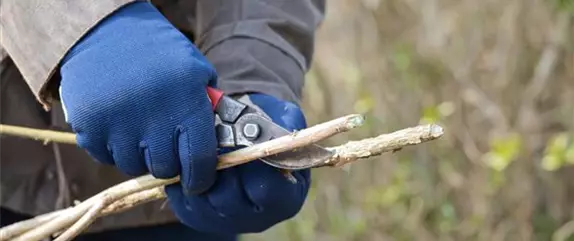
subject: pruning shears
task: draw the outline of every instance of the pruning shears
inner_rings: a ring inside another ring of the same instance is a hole
[[[219,147],[227,147],[250,146],[283,136],[291,134],[291,132],[274,123],[264,112],[248,101],[240,101],[226,95],[220,90],[211,87],[207,87],[207,92],[216,116],[216,133]],[[331,157],[334,153],[318,145],[313,144],[294,150],[280,153],[262,158],[260,159],[269,165],[282,169],[291,170],[298,170],[313,167]]]

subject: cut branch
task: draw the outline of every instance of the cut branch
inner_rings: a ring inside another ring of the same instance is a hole
[[[0,127],[0,134],[7,135],[23,137],[36,140],[40,140],[46,143],[51,142],[55,142],[69,144],[76,144],[76,136],[70,133],[62,132],[47,130],[41,130],[30,128],[8,125],[1,124]]]
[[[74,207],[39,216],[35,218],[10,225],[0,229],[0,241],[16,237],[14,240],[20,240],[35,241],[62,232],[58,240],[68,240],[77,235],[98,217],[120,212],[138,205],[166,197],[162,187],[169,184],[177,182],[179,178],[165,179],[157,179],[149,175],[132,179],[109,188]],[[299,131],[295,134],[283,136],[264,143],[245,148],[219,156],[218,169],[223,169],[282,152],[298,148],[318,142],[339,133],[361,126],[364,122],[362,115],[349,115]],[[317,163],[314,167],[330,166],[339,167],[357,160],[381,154],[385,152],[398,150],[404,147],[421,143],[439,138],[443,135],[443,129],[439,126],[432,124],[409,128],[371,138],[351,142],[335,147],[328,148],[335,153],[330,159]],[[51,135],[53,131],[41,131],[25,128],[26,134],[21,135],[6,131],[6,126],[0,126],[0,134],[7,134],[36,139],[69,143],[74,135],[69,133],[56,133],[59,135]],[[33,133],[43,133],[42,138],[35,137]]]
[[[418,144],[436,139],[442,136],[444,132],[442,127],[432,124],[408,128],[387,134],[383,134],[376,137],[355,141],[351,141],[339,146],[331,148],[330,149],[335,151],[336,154],[324,164],[339,167],[359,159],[367,158],[379,155],[385,152],[393,151],[397,151],[405,147]]]

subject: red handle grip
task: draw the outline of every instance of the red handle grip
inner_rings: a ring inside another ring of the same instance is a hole
[[[207,86],[207,93],[210,100],[211,101],[213,110],[215,110],[217,105],[223,96],[224,95],[223,91]]]

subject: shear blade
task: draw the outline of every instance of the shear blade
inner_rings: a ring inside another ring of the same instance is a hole
[[[262,161],[272,166],[277,167],[282,169],[293,170],[298,170],[303,169],[310,168],[323,165],[325,161],[332,157],[334,153],[314,144],[307,146],[284,152],[261,158]]]
[[[302,147],[261,158],[262,161],[272,166],[283,169],[292,170],[296,170],[305,169],[317,166],[323,165],[325,161],[332,157],[335,153],[316,144],[312,144],[307,146]],[[272,132],[275,138],[287,135],[291,135],[293,133],[268,120],[267,125],[268,131]]]
[[[241,146],[248,146],[260,143],[283,136],[293,134],[272,121],[270,117],[265,114],[261,109],[252,103],[248,96],[244,96],[235,101],[241,102],[241,104],[233,104],[233,106],[239,106],[242,108],[233,108],[234,111],[229,111],[231,104],[225,102],[233,102],[229,99],[223,99],[222,102],[225,107],[219,108],[226,111],[218,111],[222,114],[227,115],[227,112],[236,113],[242,113],[226,120],[233,122],[231,119],[235,120],[234,126],[233,130],[225,130],[221,132],[235,137],[228,138],[224,135],[225,138],[220,139],[221,144],[225,144]],[[306,146],[261,158],[260,159],[267,164],[279,168],[289,170],[299,170],[324,165],[325,161],[332,157],[335,153],[315,144]],[[261,130],[259,136],[254,140],[248,138],[243,134],[242,129],[248,123],[258,124]],[[247,108],[240,105],[247,105]]]

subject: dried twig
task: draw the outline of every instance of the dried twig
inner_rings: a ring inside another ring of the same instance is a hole
[[[45,143],[51,142],[55,142],[69,144],[76,144],[76,138],[74,134],[64,132],[60,132],[48,130],[41,130],[30,128],[16,126],[6,125],[0,125],[0,134],[7,135],[23,137],[42,141]]]
[[[431,124],[427,125],[421,125],[416,127],[408,128],[397,131],[387,134],[383,134],[376,137],[355,141],[351,141],[339,146],[330,148],[332,150],[336,152],[336,153],[330,160],[324,163],[327,165],[339,167],[352,162],[356,161],[360,159],[367,158],[379,155],[385,152],[393,151],[397,151],[407,146],[419,144],[425,142],[439,138],[443,135],[443,128],[437,125]]]
[[[252,146],[241,149],[219,156],[218,169],[231,167],[238,165],[263,157],[294,149],[318,142],[339,133],[344,132],[362,125],[364,120],[362,115],[355,114],[345,116],[323,123],[311,127],[300,131],[293,135],[285,136]],[[71,133],[43,130],[39,130],[31,128],[19,127],[8,125],[0,125],[0,134],[3,134],[28,138],[50,142],[49,141],[72,144],[76,144],[75,135]]]
[[[17,236],[16,240],[39,240],[61,231],[73,225],[59,237],[58,241],[71,239],[89,225],[95,218],[123,211],[140,204],[160,199],[165,198],[162,186],[177,182],[179,178],[165,179],[155,179],[150,174],[121,183],[102,192],[74,207],[58,211],[21,222],[0,229],[0,240],[6,240]],[[331,136],[359,126],[364,122],[361,115],[349,115],[302,130],[293,135],[288,135],[260,144],[223,155],[219,157],[218,169],[227,168],[253,160],[315,143]],[[413,145],[441,137],[443,133],[442,128],[436,125],[423,125],[417,127],[409,128],[372,138],[352,142],[329,149],[335,152],[335,156],[319,164],[315,167],[328,166],[338,167],[357,160],[380,154],[384,152],[398,150],[406,146]],[[55,138],[49,135],[45,138],[54,141],[59,141]],[[5,128],[0,128],[0,133],[4,133]]]
[[[85,215],[84,215],[66,231],[60,235],[58,237],[55,241],[67,241],[71,240],[83,231],[98,217],[100,212],[102,211],[109,202],[109,198],[107,196],[103,196],[102,199],[97,200],[95,204],[88,210]]]
[[[29,230],[31,230],[15,240],[25,240],[29,241],[41,239],[59,231],[75,222],[91,208],[97,200],[101,199],[104,194],[110,198],[111,203],[128,195],[151,188],[167,185],[178,181],[178,178],[166,179],[156,179],[149,175],[127,181],[110,188],[99,194],[83,202],[77,206],[62,213],[53,219],[39,226],[31,225],[22,225],[29,229],[21,228],[17,223],[0,229],[0,240],[6,240]],[[218,169],[227,168],[270,155],[276,154],[283,151],[308,145],[319,141],[341,132],[344,132],[362,125],[363,121],[363,116],[359,115],[348,115],[300,131],[295,135],[288,135],[271,140],[267,142],[245,148],[219,156],[219,162]],[[46,141],[50,141],[70,143],[75,138],[74,134],[3,125],[0,125],[0,133],[29,138],[40,139]]]

